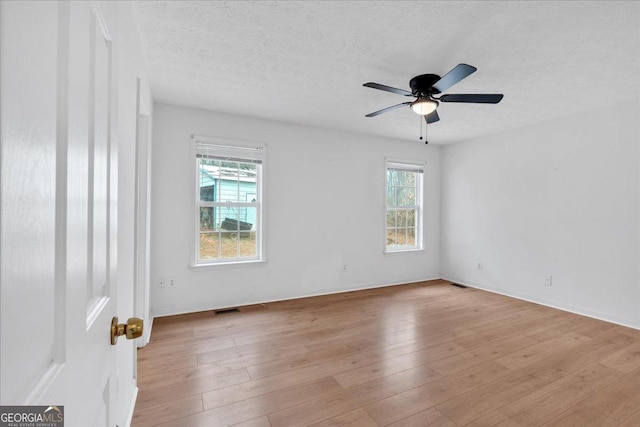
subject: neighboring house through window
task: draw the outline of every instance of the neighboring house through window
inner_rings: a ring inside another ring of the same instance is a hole
[[[423,198],[422,196],[424,164],[420,164],[386,160],[386,209],[385,244],[386,252],[396,252],[423,249],[422,234]]]
[[[262,178],[265,150],[265,146],[212,138],[194,137],[196,178],[195,265],[220,264],[225,263],[259,261],[264,259],[262,240]]]

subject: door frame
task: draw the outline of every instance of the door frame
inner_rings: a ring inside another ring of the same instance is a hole
[[[143,319],[145,325],[143,336],[137,342],[138,349],[146,346],[149,342],[153,319],[150,312],[150,228],[151,146],[151,108],[141,90],[142,86],[140,77],[137,81],[136,124],[135,169],[134,243],[134,304],[135,316]]]

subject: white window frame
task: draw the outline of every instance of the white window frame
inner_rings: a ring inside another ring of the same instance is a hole
[[[426,166],[426,162],[419,162],[402,160],[387,158],[385,161],[385,167],[384,171],[385,175],[384,202],[385,207],[383,220],[384,240],[384,254],[390,254],[420,251],[424,250],[424,223],[423,219],[424,215],[424,171]],[[415,192],[416,201],[416,205],[410,207],[416,210],[416,217],[415,246],[403,246],[390,248],[387,242],[387,219],[388,213],[396,208],[388,206],[387,196],[389,188],[387,176],[389,169],[399,169],[416,172],[418,173]]]
[[[192,195],[194,237],[192,247],[191,268],[200,268],[217,267],[233,265],[242,265],[265,262],[265,232],[264,228],[265,220],[265,180],[266,144],[254,142],[213,137],[193,135],[191,145],[191,154],[190,158],[193,165],[193,188]],[[200,207],[217,207],[231,205],[238,207],[256,207],[256,213],[256,256],[251,257],[216,259],[200,259]],[[222,159],[241,161],[245,160],[256,165],[256,202],[204,202],[200,200],[200,184],[199,155],[206,151],[214,153]]]

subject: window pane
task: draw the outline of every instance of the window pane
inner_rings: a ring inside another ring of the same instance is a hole
[[[397,172],[393,170],[387,170],[387,183],[390,185],[394,185],[398,183],[398,179]]]
[[[249,163],[237,162],[220,162],[219,174],[216,178],[215,184],[218,190],[218,197],[216,201],[249,203],[257,201],[257,165]]]
[[[394,211],[388,211],[387,214],[387,227],[396,227],[396,212]]]
[[[397,238],[396,233],[396,229],[388,229],[387,232],[387,246],[392,246],[396,245]]]
[[[397,211],[397,227],[405,227],[407,223],[407,211],[405,210],[399,210],[401,211]]]
[[[397,206],[415,206],[416,204],[415,192],[415,188],[409,187],[402,187],[398,189],[397,200]]]
[[[214,210],[212,207],[200,207],[200,231],[213,231],[215,222],[213,214]]]
[[[416,175],[418,175],[414,172],[408,172],[406,173],[406,177],[405,184],[403,185],[410,186],[415,186],[416,184]]]
[[[387,250],[394,251],[422,247],[419,228],[420,224],[418,216],[423,208],[418,192],[422,185],[423,173],[413,171],[416,165],[410,164],[406,165],[406,170],[396,170],[405,168],[403,164],[394,162],[393,166],[398,168],[395,170],[387,169],[386,210],[386,236]]]
[[[404,171],[394,171],[394,184],[397,185],[405,185],[406,175]]]
[[[200,259],[217,259],[220,257],[219,244],[219,237],[218,233],[200,233]]]
[[[406,240],[406,244],[410,246],[416,246],[415,229],[413,228],[409,228],[407,229]]]
[[[198,247],[198,258],[195,262],[256,260],[261,254],[257,246],[261,239],[259,226],[261,222],[260,187],[259,179],[263,169],[264,148],[232,146],[196,141],[197,159],[196,165],[198,177],[197,188],[198,198],[196,208],[199,214],[196,235]]]
[[[238,179],[239,167],[237,162],[221,162],[220,174],[217,184],[219,187],[219,201],[224,202],[239,202],[239,181]]]
[[[240,231],[240,232],[252,230],[256,230],[256,224],[257,208],[253,207],[217,207],[218,214],[218,218],[220,218],[220,228],[224,231]]]
[[[222,251],[221,256],[222,259],[230,259],[237,258],[239,254],[238,251],[238,243],[239,237],[237,232],[221,232],[221,247]]]
[[[240,233],[240,242],[239,240],[240,248],[240,257],[255,257],[257,254],[257,241],[255,232],[248,232],[246,233]]]
[[[406,243],[406,230],[404,229],[398,229],[397,232],[397,236],[396,241],[398,245],[404,246]]]
[[[386,202],[388,206],[395,206],[395,187],[388,184],[387,189],[387,193]]]
[[[207,159],[200,159],[200,167],[199,171],[200,177],[199,183],[200,191],[200,201],[216,201],[216,185],[220,162]]]
[[[416,213],[415,209],[411,210],[408,210],[407,213],[407,226],[410,227],[415,227],[416,223],[415,221],[416,217]]]

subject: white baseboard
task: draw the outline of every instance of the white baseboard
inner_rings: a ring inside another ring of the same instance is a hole
[[[126,419],[124,427],[130,427],[132,423],[132,420],[135,408],[135,404],[137,399],[138,392],[139,390],[137,386],[135,386],[132,395],[132,397],[128,413]]]
[[[483,290],[489,292],[506,296],[564,311],[584,316],[630,328],[640,330],[640,324],[635,324],[623,319],[619,319],[600,313],[578,307],[567,305],[560,305],[554,302],[539,298],[534,298],[497,290],[483,286],[445,277],[441,279],[460,284],[473,288]]]
[[[249,300],[221,305],[215,305],[210,303],[185,306],[173,309],[166,307],[162,307],[154,308],[154,313],[156,317],[168,316],[192,313],[197,312],[213,310],[231,307],[238,307],[250,305],[262,304],[306,298],[327,295],[358,291],[362,290],[373,289],[391,286],[399,286],[413,283],[440,280],[440,276],[433,278],[423,278],[411,279],[398,283],[383,283],[383,282],[358,285],[347,289],[336,289],[320,292],[298,295],[290,297],[276,297],[271,299],[261,300]]]

